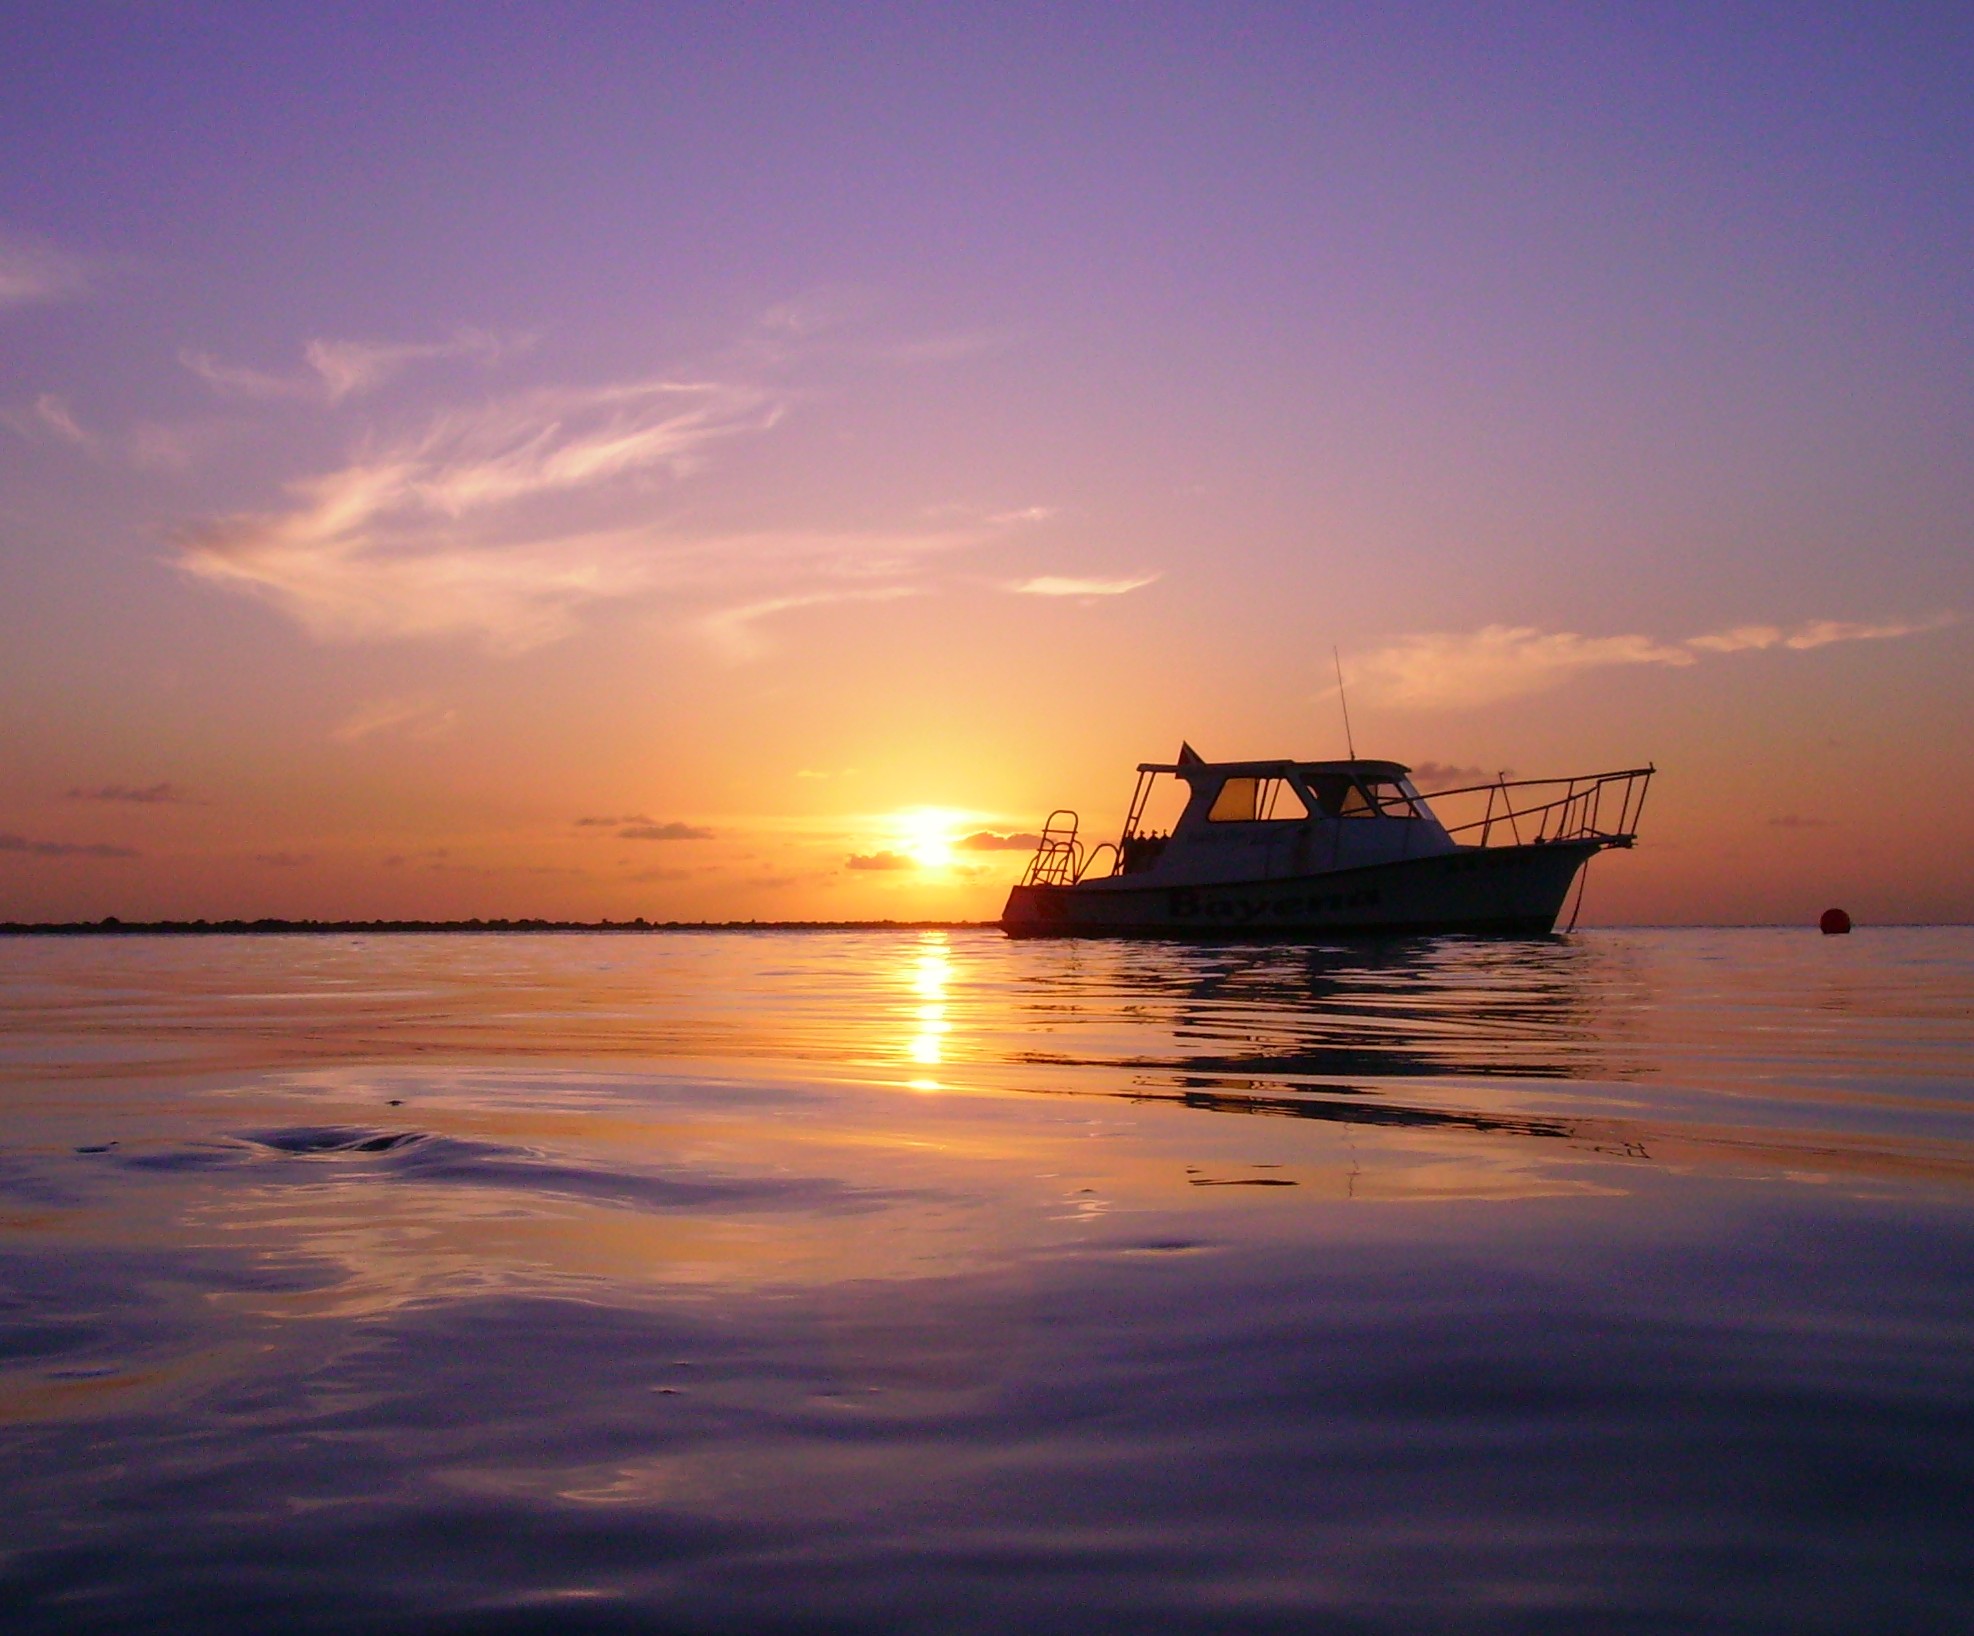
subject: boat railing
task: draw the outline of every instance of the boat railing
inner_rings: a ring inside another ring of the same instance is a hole
[[[1654,766],[1560,779],[1505,779],[1426,794],[1449,837],[1465,845],[1500,846],[1589,840],[1608,847],[1632,846]],[[1447,816],[1477,809],[1478,815],[1450,824]]]
[[[1077,835],[1079,820],[1077,813],[1068,809],[1058,809],[1050,814],[1022,880],[1021,885],[1046,885],[1057,886],[1074,884],[1083,872],[1084,857]]]
[[[1122,869],[1122,854],[1116,842],[1104,841],[1093,848],[1082,862],[1077,875],[1078,880],[1091,875],[1102,877],[1120,873]],[[1108,867],[1099,867],[1106,853],[1110,854]]]

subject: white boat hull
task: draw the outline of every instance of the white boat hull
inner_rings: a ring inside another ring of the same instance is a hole
[[[1265,880],[1189,885],[1138,885],[1128,876],[1063,885],[1018,885],[1012,889],[1000,922],[1013,937],[1080,936],[1297,940],[1320,935],[1462,932],[1542,936],[1552,932],[1580,866],[1606,843],[1601,840],[1574,840],[1513,846],[1461,847],[1447,853],[1356,868]]]

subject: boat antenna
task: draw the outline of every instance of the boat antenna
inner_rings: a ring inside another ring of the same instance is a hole
[[[1339,700],[1346,732],[1346,741],[1349,758],[1355,761],[1354,741],[1352,736],[1339,651],[1333,643],[1333,655],[1338,683]]]

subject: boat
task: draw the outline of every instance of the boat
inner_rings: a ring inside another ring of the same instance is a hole
[[[1076,811],[1060,808],[1049,816],[1024,874],[1011,890],[999,924],[1012,937],[1216,937],[1296,941],[1331,935],[1466,933],[1526,936],[1552,933],[1578,874],[1597,852],[1632,847],[1654,766],[1559,779],[1498,779],[1433,793],[1442,810],[1472,812],[1463,822],[1444,823],[1401,763],[1369,759],[1208,761],[1186,743],[1173,763],[1143,763],[1120,838],[1084,851]],[[1167,778],[1183,786],[1184,806],[1168,833],[1145,828],[1152,797]]]

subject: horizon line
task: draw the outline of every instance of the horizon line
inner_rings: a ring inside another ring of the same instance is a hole
[[[326,935],[711,932],[718,931],[1000,931],[1000,920],[888,919],[812,920],[797,919],[653,920],[641,916],[626,920],[579,921],[529,917],[434,919],[406,917],[330,920],[275,917],[126,921],[112,915],[91,921],[0,922],[0,937],[168,935]],[[1818,929],[1815,920],[1738,922],[1618,922],[1581,927],[1582,931],[1659,930]],[[1854,929],[1944,929],[1974,926],[1974,920],[1890,920],[1879,922],[1854,922]],[[1339,932],[1332,940],[1357,941],[1380,934]],[[1199,940],[1179,936],[1158,941],[1194,942]],[[1207,939],[1215,942],[1244,941],[1233,936]],[[1254,939],[1274,943],[1299,940]]]

